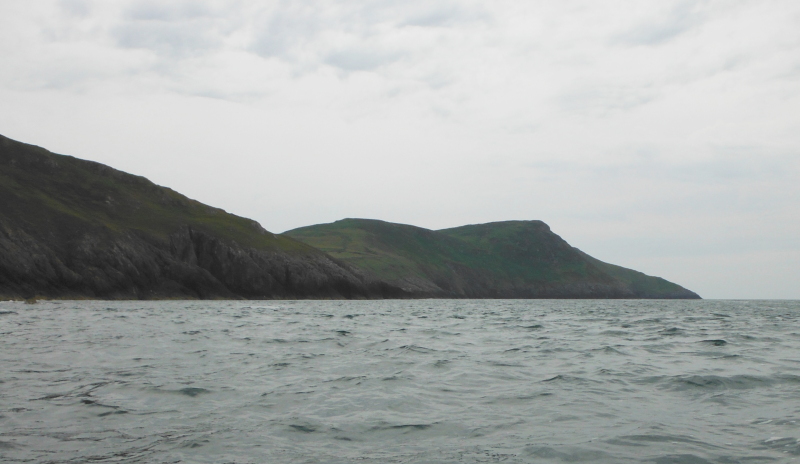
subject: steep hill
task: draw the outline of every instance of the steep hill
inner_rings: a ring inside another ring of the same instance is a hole
[[[435,231],[412,226],[365,219],[346,219],[332,223],[300,228],[285,233],[363,271],[415,295],[435,297],[500,298],[700,298],[695,293],[662,279],[599,261],[572,247],[540,221],[513,221],[474,225]]]
[[[312,247],[286,236],[271,234],[255,222],[197,202],[167,188],[158,186],[144,178],[121,172],[101,164],[52,153],[42,148],[25,144],[0,136],[0,297],[149,298],[372,298],[405,296],[399,289],[378,281]]]

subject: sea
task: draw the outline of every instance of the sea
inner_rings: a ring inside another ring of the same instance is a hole
[[[800,461],[800,301],[631,300],[388,300],[384,301],[86,301],[0,302],[0,462],[19,463],[626,463],[682,464],[787,463]]]

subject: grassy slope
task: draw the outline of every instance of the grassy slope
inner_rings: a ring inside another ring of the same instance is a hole
[[[453,263],[474,267],[484,267],[495,268],[501,265],[499,261],[459,240],[439,234],[430,230],[408,225],[396,224],[376,220],[358,219],[345,219],[332,223],[305,227],[286,232],[285,234],[317,248],[333,256],[374,274],[388,281],[393,281],[406,277],[425,277],[433,274],[450,272],[449,265]]]
[[[506,221],[484,224],[463,226],[455,228],[440,230],[439,233],[462,240],[486,253],[499,258],[505,271],[509,276],[532,282],[567,282],[585,279],[606,280],[606,276],[598,269],[587,261],[557,235],[552,233],[547,225],[540,221]]]
[[[440,231],[449,235],[463,239],[483,249],[499,255],[514,268],[523,268],[531,263],[544,263],[549,259],[559,263],[560,280],[593,276],[597,276],[601,273],[623,282],[637,295],[651,297],[668,297],[681,294],[693,294],[682,287],[659,277],[649,276],[643,273],[601,261],[569,245],[558,236],[552,233],[547,225],[540,221],[507,221],[485,224],[464,226]]]
[[[337,222],[300,228],[285,233],[360,268],[366,269],[387,280],[393,280],[407,276],[430,277],[432,272],[451,272],[449,266],[453,264],[483,271],[498,278],[515,279],[530,282],[563,282],[588,278],[607,278],[604,274],[588,262],[540,221],[518,221],[471,226],[435,231],[412,226],[365,219],[346,219]]]
[[[437,231],[433,231],[412,226],[365,219],[347,219],[336,222],[300,228],[285,233],[391,283],[410,277],[438,281],[468,267],[486,278],[522,285],[589,283],[605,285],[618,285],[620,280],[637,294],[653,297],[675,294],[686,289],[665,280],[602,262],[572,247],[540,221],[511,221],[465,226]]]
[[[627,284],[638,294],[643,295],[664,296],[681,292],[687,290],[680,286],[659,277],[650,276],[638,271],[603,262],[586,254],[581,252],[586,258],[590,262],[603,271]]]
[[[269,233],[252,220],[233,215],[190,199],[168,188],[157,186],[145,178],[118,171],[104,165],[67,156],[54,154],[42,148],[17,142],[0,136],[0,216],[5,216],[5,221],[25,221],[28,229],[41,230],[65,223],[94,228],[104,228],[116,232],[134,230],[162,240],[181,227],[186,225],[238,243],[243,246],[259,249],[314,253],[312,248],[288,237]]]

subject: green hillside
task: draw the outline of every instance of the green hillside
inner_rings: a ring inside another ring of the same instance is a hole
[[[619,266],[603,262],[584,253],[580,252],[588,261],[604,272],[624,282],[637,294],[644,298],[673,298],[683,298],[687,290],[680,286],[662,278],[649,276],[641,272],[629,269]]]
[[[0,136],[0,296],[13,297],[32,296],[130,298],[193,297],[255,298],[290,297],[363,297],[383,295],[357,272],[304,243],[266,231],[258,223],[203,204],[141,177],[125,173],[101,164],[58,154]]]
[[[426,229],[408,225],[394,224],[376,220],[356,219],[345,219],[332,223],[295,229],[284,234],[317,248],[380,279],[399,286],[407,291],[427,295],[437,295],[443,290],[458,291],[464,284],[455,269],[474,269],[481,273],[486,269],[498,269],[502,267],[502,262],[488,253],[483,253],[463,241]]]
[[[502,270],[510,276],[530,281],[565,282],[587,279],[607,280],[607,276],[579,254],[566,242],[557,235],[551,232],[548,226],[542,221],[507,221],[486,224],[462,226],[438,231],[440,233],[466,242],[485,253],[495,257],[502,263]]]
[[[411,292],[440,297],[561,298],[699,298],[696,294],[670,282],[596,260],[572,247],[540,221],[512,221],[466,226],[436,231],[412,226],[365,219],[345,219],[332,223],[300,228],[284,233],[317,248],[382,280]]]
[[[17,217],[36,227],[59,226],[53,220],[71,222],[93,227],[104,227],[112,231],[136,230],[164,239],[180,227],[189,226],[236,241],[243,245],[266,249],[277,249],[289,251],[309,251],[309,247],[283,236],[268,233],[255,221],[233,215],[190,199],[168,188],[158,186],[143,177],[128,174],[98,163],[52,153],[39,147],[19,143],[0,136],[3,169],[0,173],[0,214],[8,218]]]

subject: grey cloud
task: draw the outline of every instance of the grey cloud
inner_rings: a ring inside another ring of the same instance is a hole
[[[355,21],[363,24],[386,23],[399,27],[406,26],[433,27],[447,27],[456,25],[460,23],[484,20],[490,17],[485,9],[467,5],[467,2],[461,2],[450,0],[408,0],[400,2],[393,0],[370,0],[361,2],[360,6],[350,9],[346,17],[348,21]]]
[[[399,24],[405,26],[430,27],[448,27],[470,22],[490,21],[490,16],[488,12],[482,9],[474,8],[467,8],[462,4],[451,2],[426,3],[420,6],[420,8],[410,11]]]
[[[658,45],[669,41],[692,29],[701,21],[701,17],[696,8],[697,2],[684,1],[676,5],[664,18],[656,18],[636,26],[614,37],[611,42],[636,46],[642,45],[649,46]]]
[[[324,20],[312,5],[307,5],[300,2],[292,5],[285,5],[263,22],[255,40],[251,47],[254,52],[263,57],[276,57],[287,56],[292,49],[305,42],[313,40],[324,28]]]
[[[352,16],[353,11],[343,11],[333,15],[321,13],[316,8],[309,8],[308,4],[295,4],[281,9],[269,18],[252,47],[253,51],[264,57],[277,57],[292,61],[299,60],[300,55],[347,72],[372,70],[397,60],[403,55],[400,51],[383,49],[379,44],[370,43],[372,22],[366,20],[360,15]],[[332,30],[339,35],[345,35],[350,45],[340,46],[333,46],[320,40],[320,35]]]
[[[86,0],[60,0],[59,5],[62,10],[63,11],[71,15],[79,17],[85,17],[89,15],[91,8],[89,2]]]
[[[230,25],[238,19],[230,4],[226,8],[217,7],[204,0],[160,2],[148,0],[134,2],[124,12],[118,25],[111,29],[111,34],[119,46],[126,48],[137,48],[148,49],[165,56],[174,57],[196,56],[221,45],[225,37],[220,31],[231,31]]]
[[[389,31],[411,26],[424,27],[449,27],[461,22],[480,20],[489,17],[483,10],[470,9],[452,1],[417,1],[399,2],[392,0],[372,0],[348,3],[343,6],[322,1],[304,1],[284,2],[261,21],[261,26],[251,46],[251,50],[262,57],[277,57],[290,61],[299,61],[300,56],[347,71],[375,69],[403,58],[407,53],[397,46],[385,47],[380,44],[381,37]],[[335,45],[324,42],[321,37],[330,35],[344,37],[346,45]]]
[[[442,89],[454,83],[456,79],[452,73],[438,72],[433,72],[422,77],[419,79],[423,82],[431,89]]]
[[[776,78],[783,79],[792,80],[792,81],[796,80],[800,80],[800,59],[795,58],[795,64],[791,65],[785,70],[777,74]]]
[[[605,115],[612,111],[627,110],[646,104],[655,99],[657,95],[657,90],[649,87],[619,86],[613,86],[589,83],[582,87],[562,94],[557,99],[557,104],[563,109],[569,112],[575,112],[591,114]]]
[[[228,91],[217,88],[207,88],[209,87],[193,88],[182,85],[173,85],[172,90],[177,94],[231,102],[246,103],[251,102],[259,98],[264,96],[264,92],[258,91]]]
[[[400,52],[373,50],[358,48],[351,48],[330,53],[324,59],[325,63],[345,71],[364,71],[373,70],[396,61],[404,55]]]
[[[208,16],[211,14],[211,9],[204,3],[200,1],[166,2],[160,2],[146,1],[136,3],[126,12],[125,17],[132,20],[169,21],[182,20]]]
[[[439,27],[451,24],[462,18],[461,11],[453,6],[449,8],[442,8],[423,12],[420,14],[409,17],[403,24],[409,26],[432,27]]]
[[[120,47],[149,49],[159,54],[174,57],[194,56],[219,46],[223,38],[217,33],[219,26],[229,20],[228,11],[214,11],[206,2],[198,1],[158,2],[150,1],[134,2],[125,12],[119,25],[112,29],[111,33]]]
[[[206,51],[219,45],[219,40],[210,31],[206,24],[184,22],[135,21],[126,23],[114,29],[112,33],[120,46],[127,48],[140,48],[152,50],[160,54],[180,57],[194,55]]]

